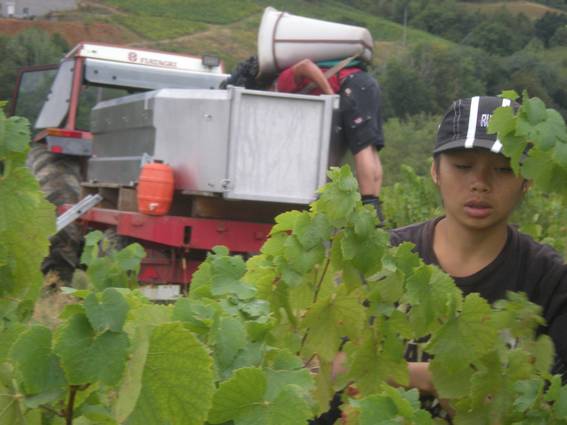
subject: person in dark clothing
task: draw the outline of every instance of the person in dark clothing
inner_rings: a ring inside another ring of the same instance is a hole
[[[514,174],[509,161],[502,153],[502,145],[496,136],[485,133],[489,118],[497,107],[511,105],[509,100],[496,97],[475,97],[455,101],[445,115],[439,128],[431,171],[431,175],[441,194],[445,215],[431,220],[391,231],[391,245],[397,245],[406,241],[415,243],[415,250],[426,264],[435,264],[454,278],[455,282],[465,295],[475,291],[491,303],[505,297],[507,291],[524,292],[530,301],[541,306],[547,326],[542,330],[551,337],[556,347],[556,360],[552,372],[567,376],[567,268],[562,257],[550,247],[538,243],[509,224],[510,215],[522,199],[529,186],[528,181]],[[434,392],[426,358],[418,358],[417,351],[409,349],[407,353],[412,384],[423,393]]]
[[[331,76],[325,76],[324,70],[333,66],[337,61],[316,64],[307,58],[284,70],[276,77],[269,80],[258,78],[258,59],[253,56],[238,65],[221,87],[224,88],[229,85],[242,86],[248,89],[263,90],[272,90],[289,93],[303,93],[312,95],[329,94],[340,94],[340,111],[341,121],[340,126],[353,156],[356,175],[363,203],[372,205],[376,210],[380,223],[384,221],[379,196],[382,184],[382,167],[378,153],[384,146],[380,87],[374,78],[366,72],[363,64],[355,60],[348,64]]]
[[[378,151],[384,147],[384,140],[382,128],[381,103],[381,94],[379,85],[374,78],[364,70],[363,66],[356,61],[348,65],[329,77],[325,76],[324,71],[333,64],[316,64],[309,59],[305,59],[282,71],[275,82],[274,89],[279,92],[298,93],[305,93],[314,95],[325,94],[340,94],[341,127],[344,133],[345,139],[353,156],[356,176],[363,203],[373,205],[382,224],[383,218],[379,196],[381,189],[383,177],[382,167]]]

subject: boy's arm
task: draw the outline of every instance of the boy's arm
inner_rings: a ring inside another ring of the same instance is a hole
[[[321,90],[325,94],[334,94],[334,93],[329,83],[324,74],[318,66],[309,59],[304,59],[291,67],[293,73],[296,84],[300,84],[304,79],[308,79],[317,85]]]

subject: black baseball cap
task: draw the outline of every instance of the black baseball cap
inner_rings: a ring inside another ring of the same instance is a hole
[[[454,102],[446,112],[440,125],[438,131],[436,144],[433,153],[436,154],[447,151],[477,148],[482,148],[490,150],[495,153],[501,153],[502,149],[502,144],[498,139],[496,134],[487,134],[487,129],[489,120],[496,108],[506,106],[513,106],[515,110],[520,106],[509,99],[492,96],[477,96],[470,98],[460,99]]]

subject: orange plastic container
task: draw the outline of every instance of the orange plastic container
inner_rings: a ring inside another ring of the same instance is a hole
[[[174,174],[173,170],[169,165],[159,162],[146,163],[142,168],[139,179],[137,191],[138,211],[144,214],[153,215],[164,215],[168,213],[172,203],[174,188]]]

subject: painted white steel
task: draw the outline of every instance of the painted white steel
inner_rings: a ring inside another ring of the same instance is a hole
[[[140,287],[141,290],[148,299],[155,301],[173,301],[177,299],[181,296],[181,291],[179,285],[174,285],[170,284],[168,285],[165,284],[161,285],[144,285]]]
[[[469,118],[469,123],[466,141],[465,142],[465,148],[472,148],[474,141],[476,133],[477,122],[478,116],[479,98],[480,97],[476,96],[471,99],[471,104]]]
[[[175,54],[121,47],[85,43],[81,45],[78,51],[70,53],[80,57],[99,59],[135,64],[154,67],[209,73],[222,73],[222,66],[210,68],[203,65],[201,58],[184,56]]]

